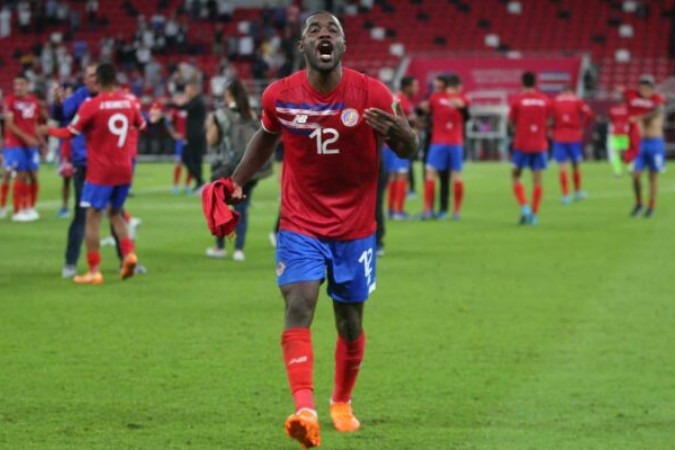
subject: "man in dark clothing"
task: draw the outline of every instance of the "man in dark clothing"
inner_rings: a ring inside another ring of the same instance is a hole
[[[186,141],[183,154],[183,162],[189,172],[196,181],[195,193],[199,193],[204,183],[202,172],[202,163],[206,148],[206,140],[205,125],[207,112],[205,102],[203,97],[199,92],[198,84],[196,80],[192,80],[186,86],[187,102],[180,107],[187,112],[186,123]]]

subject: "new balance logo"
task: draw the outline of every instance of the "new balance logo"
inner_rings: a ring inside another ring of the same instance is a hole
[[[296,123],[300,124],[304,124],[307,122],[308,116],[306,115],[296,115],[294,121]]]
[[[296,364],[306,363],[308,361],[308,357],[307,356],[304,356],[300,357],[291,359],[288,363],[288,367],[289,366]]]

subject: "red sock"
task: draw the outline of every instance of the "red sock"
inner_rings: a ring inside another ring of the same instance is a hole
[[[131,215],[127,210],[123,210],[122,213],[122,215],[124,222],[128,224],[130,221],[132,216]]]
[[[387,204],[388,212],[393,212],[395,207],[397,190],[397,180],[392,180],[388,182],[387,189]]]
[[[365,346],[365,333],[363,332],[355,341],[346,341],[342,337],[338,337],[335,352],[335,362],[336,360],[334,383],[334,388],[332,396],[332,400],[336,402],[347,402],[351,400],[351,394],[356,381],[363,358]]]
[[[296,411],[303,408],[315,410],[313,394],[313,363],[314,361],[311,337],[311,332],[309,328],[292,328],[284,331],[282,335],[282,346],[285,365],[291,392],[295,403]]]
[[[30,186],[29,197],[29,206],[30,208],[34,208],[36,204],[39,190],[39,184],[37,180],[33,180],[33,182],[28,186]]]
[[[120,247],[122,255],[123,256],[125,256],[134,251],[134,245],[133,241],[129,238],[128,237],[120,240]]]
[[[29,184],[23,183],[22,187],[23,193],[21,197],[21,207],[22,209],[26,209],[30,208],[30,207],[31,185]]]
[[[190,173],[188,172],[186,176],[185,185],[188,186],[190,185],[192,181],[192,177]]]
[[[87,259],[89,267],[89,271],[93,273],[98,272],[100,268],[101,256],[99,250],[87,251]]]
[[[573,181],[575,192],[580,192],[581,190],[581,173],[579,169],[573,171]]]
[[[433,210],[435,191],[435,179],[426,179],[425,182],[424,205],[424,211],[428,213],[432,212]]]
[[[182,169],[182,165],[175,165],[174,170],[173,180],[173,184],[174,186],[178,186],[180,181]]]
[[[4,208],[6,205],[9,189],[9,184],[2,184],[0,187],[0,208]]]
[[[513,191],[516,198],[518,202],[521,207],[527,205],[527,199],[526,195],[525,190],[521,182],[516,182],[513,186]]]
[[[13,187],[13,212],[16,213],[22,209],[23,198],[22,198],[24,190],[23,189],[23,184],[21,180],[15,179]]]
[[[463,181],[454,181],[453,185],[454,209],[454,213],[459,214],[464,194],[464,186]]]
[[[396,181],[395,192],[396,192],[395,197],[395,203],[394,207],[395,211],[399,213],[403,213],[404,211],[405,200],[407,195],[407,179],[400,179]]]
[[[542,186],[538,185],[533,187],[533,197],[532,210],[533,214],[537,214],[539,209],[543,192]]]
[[[563,195],[564,196],[568,196],[569,194],[569,190],[568,175],[567,170],[561,170],[560,173],[560,182]]]

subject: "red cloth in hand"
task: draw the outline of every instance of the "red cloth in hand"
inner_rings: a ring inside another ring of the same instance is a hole
[[[208,227],[212,235],[219,237],[230,237],[234,232],[239,220],[239,213],[232,211],[226,202],[231,201],[231,196],[234,190],[234,186],[231,179],[227,178],[222,178],[206,185],[202,192],[202,206]]]
[[[71,139],[74,135],[66,128],[49,127],[47,131],[47,135],[61,139]]]

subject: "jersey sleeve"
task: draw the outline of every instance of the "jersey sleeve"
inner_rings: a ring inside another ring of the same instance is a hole
[[[395,113],[393,106],[394,106],[394,96],[384,84],[378,80],[369,78],[370,90],[369,88],[370,96],[370,107],[374,107],[389,113]]]
[[[92,118],[91,101],[86,101],[81,105],[73,119],[67,128],[72,134],[77,135],[81,134],[88,126]]]
[[[264,130],[269,133],[276,134],[280,133],[281,129],[281,126],[276,114],[276,107],[275,103],[277,95],[277,83],[274,83],[263,91],[261,102],[262,106],[262,114],[261,123]]]
[[[654,102],[655,106],[662,106],[665,104],[665,100],[664,96],[660,94],[656,94],[655,96],[654,94]]]
[[[139,104],[139,106],[134,108],[133,125],[137,128],[141,130],[142,130],[146,127],[147,123],[144,117]]]
[[[2,108],[4,112],[4,117],[7,118],[13,118],[14,116],[14,111],[12,107],[12,103],[10,101],[6,100],[2,103]]]

